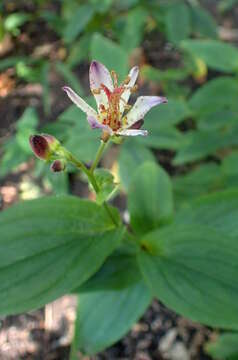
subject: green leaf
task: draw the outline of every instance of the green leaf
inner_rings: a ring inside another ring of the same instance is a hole
[[[232,187],[237,188],[238,182],[238,169],[237,165],[238,161],[238,154],[235,150],[234,152],[225,157],[221,166],[221,169],[225,180],[224,180],[226,187]]]
[[[120,290],[133,285],[141,280],[141,275],[136,258],[135,253],[130,253],[126,247],[126,250],[118,248],[105,262],[98,272],[94,275],[74,292],[83,293],[87,292]]]
[[[77,65],[83,61],[88,59],[89,55],[90,46],[91,38],[91,34],[87,34],[82,35],[78,41],[73,43],[69,50],[69,55],[66,61],[68,66],[71,68]]]
[[[19,56],[14,56],[10,57],[10,56],[8,57],[0,60],[0,71],[2,71],[6,69],[11,67],[15,67],[18,63],[23,62],[27,62],[27,57]]]
[[[165,21],[166,21],[166,31],[168,40],[173,43],[177,44],[181,41],[189,37],[189,36],[191,29],[190,18],[190,14],[188,6],[184,3],[182,2],[178,2],[169,7],[168,10]],[[179,18],[179,23],[178,21]]]
[[[184,140],[178,152],[173,160],[173,165],[179,165],[195,161],[201,159],[206,156],[210,154],[214,154],[218,149],[224,147],[224,141],[222,133],[214,132],[209,132],[198,130],[193,130],[188,132],[184,136]]]
[[[119,174],[120,180],[124,188],[128,190],[131,180],[135,172],[140,165],[145,162],[155,162],[155,158],[150,150],[140,144],[134,139],[127,139],[121,148],[119,158]]]
[[[220,110],[201,116],[198,120],[198,128],[202,130],[209,131],[219,130],[226,129],[226,128],[234,126],[238,121],[238,113],[235,112],[230,110]]]
[[[229,358],[230,360],[234,359],[232,360],[238,359],[238,333],[225,333],[221,335],[214,341],[209,341],[205,346],[206,352],[210,355],[215,358],[221,359],[225,359]]]
[[[238,317],[233,315],[238,313],[238,288],[237,279],[238,245],[237,238],[229,236],[229,233],[225,234],[204,226],[204,227],[194,224],[192,226],[177,224],[149,233],[142,239],[141,244],[143,250],[138,255],[139,265],[147,283],[153,292],[165,305],[186,317],[207,325],[232,329],[238,329]]]
[[[190,7],[190,11],[192,30],[193,32],[202,36],[212,38],[217,38],[217,25],[215,21],[208,11],[204,8],[197,5],[195,5]]]
[[[148,130],[149,134],[148,136],[138,138],[136,141],[142,145],[150,147],[156,149],[161,149],[176,150],[180,149],[183,145],[184,136],[183,136],[179,130],[172,126],[160,126],[158,122],[157,124],[155,121],[151,121],[147,123],[146,124],[146,129]]]
[[[169,176],[167,174],[162,168],[154,163],[145,163],[138,168],[130,185],[128,199],[128,206],[131,218],[131,225],[136,233],[141,235],[171,220],[173,213],[173,204],[172,187]]]
[[[5,142],[3,146],[3,155],[0,162],[0,177],[2,177],[14,170],[22,163],[28,160],[31,155],[32,157],[32,151],[29,144],[29,136],[35,133],[37,125],[39,120],[36,112],[34,108],[28,107],[20,118],[16,124],[16,135]]]
[[[153,127],[158,129],[162,127],[164,128],[172,125],[176,125],[190,116],[190,111],[185,101],[176,99],[169,99],[169,100],[168,104],[160,106],[155,107],[152,109],[150,111],[146,116],[146,121],[145,125],[146,128],[151,127],[153,130]],[[150,135],[154,136],[153,135],[153,131],[152,130]]]
[[[186,51],[199,58],[203,60],[210,68],[224,72],[238,72],[238,52],[237,48],[229,44],[216,40],[184,40],[182,43],[182,48]]]
[[[171,82],[171,87],[174,86],[173,82],[181,81],[185,79],[189,74],[189,69],[187,68],[170,68],[166,70],[160,70],[149,65],[142,65],[141,70],[142,76],[151,81],[155,83],[159,83],[158,82],[162,83],[162,88],[167,90],[168,86],[168,82],[170,84]],[[170,98],[169,102],[167,106],[170,104],[171,100]],[[181,98],[181,93],[179,95]]]
[[[83,95],[83,90],[77,78],[72,71],[68,65],[58,61],[55,65],[57,70],[68,84],[69,85],[75,90],[78,94]]]
[[[78,6],[77,10],[75,11],[73,15],[68,22],[68,23],[65,28],[63,33],[63,37],[66,43],[72,43],[84,29],[92,18],[94,14],[94,10],[92,6],[86,4],[84,5]]]
[[[7,31],[11,32],[15,35],[18,35],[17,29],[29,20],[31,17],[29,14],[22,12],[14,13],[13,13],[7,16],[4,22],[4,26]]]
[[[23,114],[17,122],[16,127],[17,132],[16,135],[16,141],[22,150],[23,151],[27,154],[32,154],[32,151],[29,144],[29,137],[35,132],[39,121],[38,116],[35,109],[31,107],[30,107],[25,110]]]
[[[214,163],[209,163],[207,164],[203,164],[199,166],[194,170],[184,175],[176,176],[173,179],[173,185],[175,201],[176,204],[189,203],[195,198],[223,187],[224,180],[222,172],[220,166]]]
[[[131,327],[142,315],[148,306],[151,300],[151,296],[149,291],[142,281],[117,291],[97,291],[79,295],[76,325],[76,332],[74,342],[75,351],[77,346],[81,352],[88,354],[94,354],[114,343],[127,333]]]
[[[20,165],[22,163],[28,160],[31,155],[29,153],[25,153],[22,148],[15,139],[11,138],[7,143],[5,143],[3,147],[4,149],[4,153],[0,161],[0,178],[1,178],[5,176],[12,171],[16,169],[16,167]]]
[[[116,229],[104,209],[91,202],[85,201],[69,196],[50,197],[32,201],[28,201],[12,207],[1,213],[0,220],[1,233],[0,246],[0,314],[11,314],[37,308],[72,290],[87,280],[100,268],[107,257],[119,244],[123,234],[121,228]]]
[[[210,113],[216,111],[223,110],[224,108],[237,106],[238,83],[235,78],[229,77],[220,77],[210,81],[197,90],[194,95],[190,99],[188,105],[195,114],[204,115],[202,114]]]
[[[96,202],[100,205],[111,198],[117,189],[116,185],[114,182],[114,177],[109,171],[105,169],[100,168],[95,170],[94,175],[99,188],[99,192],[96,195]]]
[[[126,22],[125,26],[120,34],[119,33],[120,38],[120,42],[121,46],[125,49],[126,52],[131,53],[132,50],[140,46],[142,40],[147,14],[147,13],[144,8],[137,7],[136,8],[132,10],[126,14]]]
[[[218,9],[222,12],[226,12],[231,10],[238,2],[238,0],[220,0],[219,2]]]
[[[220,131],[219,130],[211,132],[212,131],[203,131],[199,130],[187,132],[184,136],[184,140],[180,147],[179,151],[173,161],[173,164],[179,165],[201,159],[206,156],[211,154],[215,154],[217,150],[222,149],[233,146],[237,146],[238,142],[238,124],[230,127],[225,128]]]
[[[95,33],[92,38],[91,45],[91,58],[101,62],[110,70],[115,70],[121,79],[127,75],[129,63],[128,65],[128,56],[126,51],[122,47],[105,37],[97,33]]]
[[[90,4],[92,4],[97,12],[102,13],[102,14],[105,13],[110,10],[110,8],[112,5],[114,1],[115,0],[101,0],[100,2],[97,0],[89,0]]]
[[[233,237],[237,237],[238,235],[237,221],[238,217],[238,189],[229,189],[231,190],[222,191],[218,192],[208,195],[202,197],[192,202],[188,205],[182,208],[177,212],[174,220],[176,224],[185,225],[202,225],[211,227],[219,232]]]

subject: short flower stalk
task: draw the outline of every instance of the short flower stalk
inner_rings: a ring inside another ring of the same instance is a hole
[[[95,98],[97,106],[97,112],[69,87],[65,86],[63,89],[75,105],[81,109],[86,114],[89,125],[93,129],[102,129],[100,145],[94,160],[89,168],[81,161],[74,157],[72,153],[65,149],[59,141],[51,135],[45,134],[32,135],[30,138],[30,144],[35,155],[40,159],[51,163],[51,170],[56,173],[66,170],[68,162],[72,164],[78,169],[85,173],[96,194],[99,194],[100,188],[94,173],[98,166],[102,157],[103,153],[112,138],[116,143],[120,143],[120,139],[125,136],[144,136],[148,135],[148,131],[141,128],[144,123],[144,117],[151,108],[160,104],[168,102],[165,97],[153,96],[139,96],[133,106],[128,104],[129,99],[131,94],[137,90],[136,81],[138,76],[139,70],[137,66],[133,67],[124,81],[119,86],[117,75],[113,70],[111,74],[104,65],[94,60],[90,65],[89,76],[91,91]],[[103,201],[103,205],[110,218],[115,226],[119,225],[106,201]]]

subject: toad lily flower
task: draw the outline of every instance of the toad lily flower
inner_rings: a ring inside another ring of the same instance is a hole
[[[117,74],[113,71],[110,73],[104,65],[94,60],[90,65],[89,76],[91,91],[96,99],[98,113],[90,106],[70,88],[66,86],[63,89],[74,103],[83,111],[87,114],[87,119],[92,129],[101,128],[107,136],[117,135],[132,136],[141,135],[145,136],[149,133],[145,130],[141,130],[140,128],[143,124],[143,119],[146,113],[153,107],[162,103],[166,103],[167,101],[166,97],[150,96],[139,96],[132,108],[127,104],[131,93],[136,90],[135,83],[138,77],[139,69],[137,66],[133,67],[124,81],[118,86]]]

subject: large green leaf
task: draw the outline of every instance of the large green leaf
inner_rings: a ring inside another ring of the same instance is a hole
[[[136,139],[128,139],[123,145],[120,152],[119,159],[119,174],[121,182],[124,188],[128,190],[129,185],[134,174],[137,168],[143,163],[147,161],[152,162],[156,160],[151,151],[144,146],[138,143]]]
[[[175,220],[176,224],[188,224],[193,225],[199,224],[211,227],[220,232],[234,237],[238,237],[238,229],[237,225],[238,217],[238,190],[235,189],[228,190],[219,192],[204,196],[192,202],[190,202],[189,206],[184,206],[176,215]]]
[[[237,124],[238,122],[238,113],[234,111],[223,109],[225,110],[220,110],[216,111],[206,114],[205,115],[200,117],[198,123],[198,128],[201,130],[210,131],[219,130],[221,131],[231,127]]]
[[[210,67],[217,70],[225,72],[238,72],[238,52],[237,48],[229,44],[216,40],[184,40],[182,44],[182,48],[190,53],[195,56],[201,59]]]
[[[116,229],[104,209],[91,202],[81,200],[77,198],[68,196],[52,197],[22,203],[1,213],[0,220],[1,235],[0,244],[0,314],[11,314],[39,307],[75,288],[85,281],[98,270],[106,258],[115,248],[119,243],[122,236],[122,229]]]
[[[223,175],[223,176],[225,179],[225,185],[228,187],[233,187],[237,188],[238,186],[238,170],[237,166],[238,160],[238,152],[235,151],[231,153],[223,160],[221,168]]]
[[[175,201],[176,204],[186,203],[190,203],[194,198],[198,197],[207,193],[213,192],[218,189],[222,188],[224,184],[224,179],[221,168],[220,166],[214,163],[207,163],[197,167],[196,169],[184,175],[177,176],[173,178],[173,185]]]
[[[91,43],[91,58],[98,61],[102,62],[110,70],[115,70],[119,75],[121,79],[127,75],[128,69],[128,55],[126,51],[119,45],[107,38],[97,33],[93,35]]]
[[[181,314],[196,321],[209,325],[222,327],[232,329],[238,329],[238,285],[237,281],[238,269],[238,243],[237,238],[229,236],[229,233],[221,233],[210,228],[194,224],[189,226],[174,225],[149,233],[142,239],[141,244],[142,249],[138,256],[139,265],[147,283],[155,295],[169,307]]]
[[[130,54],[132,50],[139,46],[142,40],[147,14],[147,12],[142,8],[138,7],[126,14],[126,22],[124,27],[122,31],[120,32],[119,33],[120,43],[125,50],[126,52]]]
[[[168,40],[174,43],[178,43],[182,40],[188,38],[191,30],[190,21],[190,14],[188,6],[185,3],[181,2],[177,2],[168,8],[168,11],[166,15],[166,31]],[[179,22],[178,24],[178,20],[179,18]]]
[[[184,135],[183,144],[182,142],[181,147],[173,160],[173,165],[179,165],[198,160],[209,155],[210,154],[214,154],[219,148],[223,148],[225,146],[224,141],[224,134],[217,132],[209,132],[198,130],[191,130]]]
[[[184,136],[184,140],[177,154],[173,161],[174,164],[179,165],[189,162],[201,159],[206,156],[210,154],[215,154],[217,150],[222,149],[229,147],[238,145],[238,124],[223,129],[211,132],[211,131],[194,130],[187,132]]]
[[[199,6],[200,5],[195,5],[190,7],[191,24],[193,32],[202,36],[212,38],[217,38],[217,25],[215,21],[208,11],[204,8]]]
[[[94,10],[92,6],[86,4],[78,7],[75,11],[73,15],[68,22],[68,23],[64,30],[63,35],[64,40],[68,43],[69,43],[73,42],[80,33],[81,33],[92,18],[94,14]]]
[[[190,116],[190,111],[185,101],[177,99],[169,99],[169,103],[164,106],[158,106],[151,109],[149,113],[146,115],[146,119],[145,126],[147,128],[151,126],[153,127],[153,125],[159,129],[160,128],[168,127],[172,125],[176,125]],[[153,136],[153,133],[149,134]]]
[[[216,359],[222,359],[237,360],[238,358],[238,333],[233,333],[229,332],[221,335],[214,341],[214,340],[207,343],[205,347],[207,353],[212,356]]]
[[[133,248],[133,252],[128,250],[128,246],[126,249],[127,250],[118,248],[111,256],[110,255],[98,272],[92,276],[89,280],[82,285],[73,292],[83,293],[87,292],[119,290],[123,289],[136,283],[141,280],[141,275],[135,255],[139,245],[135,242],[135,247]]]
[[[183,146],[183,142],[184,138],[180,131],[175,128],[176,127],[170,126],[160,126],[159,123],[153,122],[151,121],[147,123],[145,128],[149,131],[149,135],[144,137],[138,137],[137,142],[142,144],[143,145],[157,149],[161,149],[176,150],[181,149],[179,148]]]
[[[115,342],[128,332],[131,327],[142,315],[148,306],[151,300],[151,296],[149,291],[142,280],[132,285],[118,290],[100,291],[92,292],[85,294],[80,294],[78,298],[78,305],[76,325],[76,332],[74,342],[74,348],[73,353],[78,347],[83,353],[90,354],[97,353]],[[72,359],[77,358],[72,356]]]
[[[131,224],[136,233],[141,235],[169,221],[173,214],[173,205],[172,186],[169,177],[165,171],[155,163],[145,163],[137,169],[129,188],[128,205],[131,218]]]
[[[220,77],[210,81],[197,90],[194,94],[189,101],[189,106],[194,113],[200,115],[217,111],[228,107],[237,106],[238,82],[234,78],[230,77]]]

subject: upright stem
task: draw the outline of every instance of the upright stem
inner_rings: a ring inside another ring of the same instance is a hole
[[[101,143],[94,162],[90,170],[81,162],[76,159],[70,152],[68,156],[69,161],[73,163],[77,168],[82,170],[87,176],[94,189],[95,192],[98,193],[100,189],[99,188],[96,180],[94,174],[94,170],[99,162],[104,149],[106,143],[103,142],[103,144]],[[119,225],[117,220],[112,213],[110,208],[106,202],[103,202],[103,205],[110,218],[116,227],[117,226]]]
[[[104,150],[107,144],[108,143],[101,140],[101,143],[96,154],[95,160],[94,161],[91,166],[90,171],[92,174],[98,165],[100,161]]]

